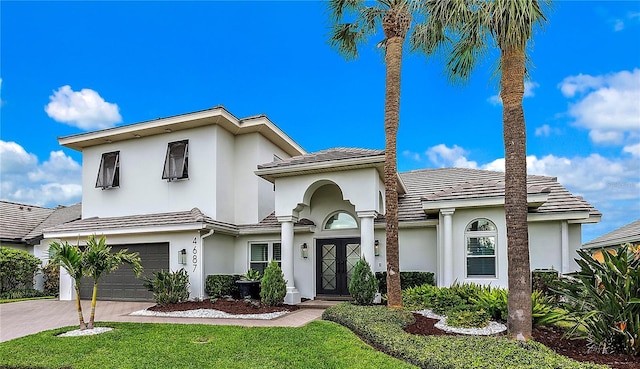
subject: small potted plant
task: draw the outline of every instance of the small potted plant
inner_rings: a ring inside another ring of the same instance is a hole
[[[252,269],[249,269],[246,274],[242,275],[240,280],[236,280],[240,294],[241,298],[246,299],[248,298],[259,299],[260,289],[260,281],[261,277],[260,272]]]

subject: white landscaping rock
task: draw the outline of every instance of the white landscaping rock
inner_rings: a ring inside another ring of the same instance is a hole
[[[243,314],[235,315],[213,309],[198,309],[194,310],[179,311],[167,312],[159,312],[147,310],[141,310],[133,312],[128,315],[139,316],[147,316],[170,317],[204,318],[215,318],[238,319],[247,319],[270,320],[287,314],[287,311],[259,314]]]
[[[78,329],[73,331],[66,332],[62,334],[59,334],[58,337],[72,337],[83,336],[94,335],[103,333],[114,330],[110,327],[94,327],[96,328],[82,330]]]
[[[446,317],[438,315],[434,313],[430,310],[420,310],[414,312],[416,313],[432,319],[439,319],[439,322],[434,325],[437,328],[445,331],[459,334],[472,335],[476,335],[487,336],[497,334],[506,331],[507,327],[503,324],[494,321],[490,321],[487,326],[480,328],[461,328],[451,327],[446,324]]]

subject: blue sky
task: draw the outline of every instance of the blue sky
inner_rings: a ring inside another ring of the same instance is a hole
[[[324,1],[188,2],[1,2],[0,115],[1,199],[47,206],[68,205],[81,200],[80,171],[81,153],[58,146],[57,137],[195,111],[222,104],[237,117],[265,114],[309,152],[332,147],[358,147],[383,149],[384,65],[382,55],[374,46],[383,36],[377,35],[361,48],[359,58],[348,62],[327,44],[329,22]],[[529,52],[533,63],[524,104],[528,135],[529,173],[555,176],[571,191],[584,197],[605,214],[600,224],[583,226],[583,242],[640,218],[640,1],[558,1],[544,30],[537,32]],[[440,60],[406,52],[403,64],[400,127],[398,135],[398,166],[400,171],[451,166],[503,170],[502,115],[497,81],[491,78],[497,55],[493,50],[478,67],[467,85],[449,85]]]

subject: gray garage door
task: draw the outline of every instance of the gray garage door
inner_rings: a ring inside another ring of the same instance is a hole
[[[130,266],[126,265],[122,265],[115,271],[108,275],[101,277],[98,283],[98,300],[105,300],[148,301],[153,301],[153,295],[143,285],[142,277],[147,276],[152,277],[153,273],[162,269],[167,271],[169,267],[169,247],[168,243],[162,243],[158,244],[142,244],[122,245],[112,246],[112,252],[116,252],[125,248],[130,252],[139,252],[143,269],[143,275],[140,279],[136,278]],[[91,299],[92,295],[93,281],[88,278],[82,278],[80,294],[82,299]]]

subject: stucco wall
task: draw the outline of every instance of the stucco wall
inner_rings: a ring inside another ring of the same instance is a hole
[[[235,251],[236,237],[224,235],[215,233],[209,237],[205,238],[203,250],[204,258],[204,276],[212,274],[241,274],[234,270],[235,256]]]
[[[545,222],[529,222],[529,229],[530,262],[532,270],[539,269],[552,269],[560,271],[562,266],[561,233],[561,222],[557,221],[549,221]]]
[[[218,126],[208,126],[185,131],[181,131],[90,147],[83,150],[83,218],[94,217],[106,217],[190,210],[195,206],[211,217],[216,217],[216,156],[215,145]],[[163,167],[168,143],[185,139],[189,139],[189,179],[170,182],[162,179]],[[95,188],[95,184],[102,154],[120,150],[120,187],[106,190]]]

